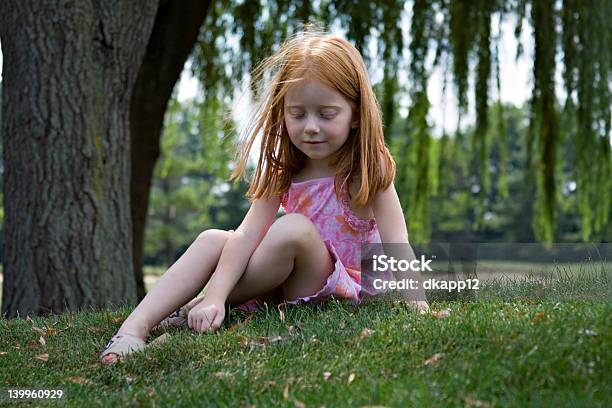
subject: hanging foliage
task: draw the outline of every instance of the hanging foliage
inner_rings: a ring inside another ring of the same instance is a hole
[[[401,0],[391,0],[382,3],[379,11],[381,23],[377,28],[380,33],[378,41],[378,48],[382,50],[382,59],[384,66],[383,70],[382,91],[382,101],[381,106],[385,128],[390,129],[392,127],[396,110],[395,98],[398,91],[398,75],[399,61],[403,47],[403,37],[401,29],[401,20],[396,17],[402,14],[405,2]],[[391,132],[386,130],[385,135],[386,142],[390,143]]]
[[[573,105],[574,89],[576,98],[576,108],[578,128],[575,136],[576,146],[576,174],[580,213],[582,217],[582,238],[586,241],[594,234],[598,234],[609,220],[611,183],[610,160],[610,44],[612,40],[611,30],[608,19],[609,2],[599,0],[588,4],[576,1],[564,1],[564,9],[564,41],[565,85],[568,90],[569,106]]]
[[[502,197],[508,197],[506,134],[503,105],[496,109],[497,129],[489,129],[490,81],[494,73],[498,99],[501,93],[499,42],[504,18],[516,19],[515,37],[520,38],[525,23],[534,29],[533,70],[533,91],[530,97],[529,128],[526,144],[524,199],[533,203],[533,227],[537,238],[546,242],[554,239],[558,193],[560,166],[574,165],[583,240],[599,237],[610,221],[612,166],[610,143],[610,76],[612,29],[609,20],[610,1],[548,0],[444,0],[424,1],[378,0],[266,1],[220,0],[214,2],[201,33],[200,44],[193,57],[193,66],[210,97],[229,97],[258,60],[269,54],[304,21],[318,21],[325,27],[338,26],[362,53],[369,68],[374,67],[370,46],[375,43],[384,78],[376,86],[385,120],[387,143],[394,151],[398,164],[397,185],[413,238],[427,239],[430,228],[428,204],[434,185],[438,194],[457,176],[465,181],[466,195],[471,195],[474,184],[480,188],[475,208],[480,222],[488,207],[490,138],[496,137],[499,146],[498,189]],[[446,69],[448,65],[457,94],[458,117],[457,130],[451,139],[446,134],[434,150],[427,121],[429,106],[427,79],[433,68]],[[557,43],[561,43],[563,86],[566,95],[563,121],[571,121],[567,115],[575,115],[576,127],[560,125],[556,104],[554,79]],[[390,129],[397,129],[397,102],[406,91],[411,99],[405,134],[390,140]],[[470,77],[474,82],[476,122],[473,132],[462,128],[462,119],[467,116]],[[576,153],[575,163],[559,157],[557,151],[563,138],[574,142]],[[402,35],[403,8],[412,9],[409,40]],[[454,172],[434,161],[444,159],[452,156]],[[406,90],[402,89],[398,80],[405,68],[409,78]],[[467,182],[469,157],[476,165]],[[519,40],[516,57],[523,53],[523,45]],[[492,29],[494,18],[498,22],[496,31]],[[227,41],[233,34],[239,41]]]
[[[502,9],[499,14],[498,27],[498,34],[495,41],[494,55],[496,74],[496,86],[498,98],[497,121],[497,135],[499,147],[499,157],[500,157],[498,186],[499,192],[502,198],[508,198],[509,195],[508,188],[507,165],[508,167],[507,151],[506,130],[503,105],[501,98],[500,58],[498,45],[501,40],[502,26],[502,22],[504,13]]]
[[[537,118],[536,125],[538,153],[537,167],[538,171],[537,180],[538,184],[535,207],[534,230],[537,239],[546,242],[552,242],[554,237],[556,189],[555,169],[557,162],[558,138],[558,120],[555,105],[555,87],[554,83],[556,44],[555,0],[539,0],[532,3],[531,21],[534,28],[534,34],[535,40],[533,106]]]
[[[471,151],[477,156],[479,169],[479,196],[477,208],[477,216],[476,223],[479,230],[483,228],[485,205],[485,198],[488,191],[489,179],[488,163],[489,149],[487,138],[488,131],[489,81],[491,74],[491,18],[493,10],[493,3],[488,0],[480,0],[472,4],[476,5],[475,17],[477,45],[477,68],[475,86],[476,126],[474,131]]]
[[[407,162],[414,164],[408,168],[404,167],[403,171],[410,172],[410,198],[406,212],[406,217],[413,242],[424,242],[429,238],[431,231],[429,209],[428,205],[430,198],[430,135],[427,120],[427,115],[429,108],[429,101],[427,95],[428,72],[426,67],[429,48],[429,37],[434,21],[434,12],[427,0],[415,0],[413,4],[412,20],[410,29],[411,39],[409,47],[411,56],[409,70],[409,77],[412,82],[411,99],[411,105],[408,117],[408,136],[412,141],[413,147],[409,153],[412,159]]]
[[[465,0],[450,0],[450,19],[449,23],[450,27],[450,39],[453,58],[453,66],[454,80],[457,89],[458,105],[461,114],[465,113],[467,106],[468,75],[469,71],[469,52],[473,47],[476,36],[475,25],[476,13],[476,6],[474,2]]]

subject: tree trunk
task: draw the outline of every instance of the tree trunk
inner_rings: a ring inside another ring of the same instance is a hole
[[[166,257],[166,264],[169,268],[173,264],[174,252],[174,247],[173,240],[171,236],[167,231],[171,231],[171,226],[174,221],[175,215],[175,208],[169,201],[170,196],[171,192],[171,187],[169,177],[167,177],[162,180],[162,190],[163,194],[167,201],[165,208],[165,212],[163,220],[164,232],[164,245]]]
[[[131,103],[130,115],[132,152],[131,209],[133,224],[133,267],[137,288],[138,300],[142,299],[145,294],[142,266],[144,236],[151,183],[155,165],[160,153],[159,145],[164,116],[170,96],[196,40],[210,4],[210,0],[183,0],[179,1],[161,1],[144,59],[137,78]]]
[[[0,3],[0,32],[4,55],[3,90],[5,193],[5,244],[3,301],[2,310],[5,316],[54,313],[92,307],[103,307],[136,301],[136,288],[133,270],[130,201],[130,153],[129,110],[132,91],[156,15],[158,0],[104,1],[45,1],[5,0]]]

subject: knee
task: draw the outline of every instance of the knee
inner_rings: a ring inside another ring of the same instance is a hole
[[[270,230],[274,237],[278,238],[282,245],[287,245],[295,247],[299,247],[309,243],[317,236],[319,235],[313,223],[308,218],[301,214],[291,213],[283,216],[276,220],[270,228]]]
[[[224,245],[227,240],[232,233],[232,232],[216,229],[209,229],[200,233],[196,239],[196,242],[206,245]]]

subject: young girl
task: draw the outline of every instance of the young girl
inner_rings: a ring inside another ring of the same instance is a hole
[[[238,165],[232,177],[244,176],[248,156],[257,136],[261,135],[261,148],[258,162],[247,195],[253,203],[237,231],[205,230],[169,269],[124,322],[101,355],[103,362],[110,363],[131,352],[143,349],[149,331],[173,310],[185,305],[163,322],[178,325],[184,323],[197,332],[215,331],[222,325],[228,304],[249,311],[264,301],[285,301],[290,304],[333,296],[360,302],[360,250],[363,243],[409,243],[405,220],[393,183],[396,165],[384,143],[381,115],[361,55],[348,41],[333,35],[306,30],[287,42],[254,72],[256,82],[270,74],[267,87],[259,91],[260,102],[246,132],[247,138],[238,156]],[[427,301],[413,301],[409,304],[428,310]],[[207,283],[205,295],[187,304]],[[287,214],[274,221],[281,204]]]

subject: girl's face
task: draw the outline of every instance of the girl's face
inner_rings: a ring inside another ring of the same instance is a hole
[[[352,104],[338,92],[316,80],[305,80],[290,86],[284,98],[284,110],[285,122],[288,134],[292,143],[309,158],[312,166],[327,164],[327,160],[330,156],[341,148],[346,141],[351,129],[357,127],[357,121],[353,120],[353,111]]]

